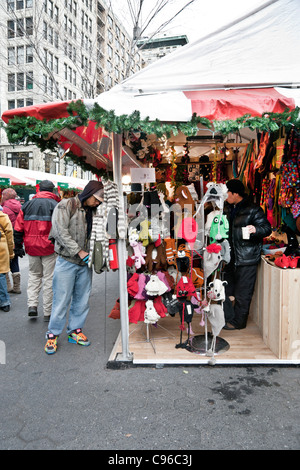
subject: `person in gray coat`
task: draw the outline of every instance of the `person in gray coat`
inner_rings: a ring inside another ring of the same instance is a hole
[[[84,189],[82,193],[73,198],[62,200],[55,208],[52,219],[52,228],[48,238],[54,243],[54,249],[58,256],[54,270],[53,283],[53,302],[51,315],[46,338],[45,352],[50,355],[57,351],[57,338],[62,332],[66,324],[68,309],[69,313],[67,328],[68,342],[88,346],[90,342],[82,331],[89,309],[89,299],[92,283],[92,270],[88,266],[90,240],[93,218],[96,212],[96,208],[103,202],[104,191],[102,182],[90,181]]]

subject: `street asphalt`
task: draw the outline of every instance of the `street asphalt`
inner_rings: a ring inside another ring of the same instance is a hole
[[[189,455],[195,452],[200,459],[202,450],[300,450],[300,369],[296,366],[202,366],[128,367],[124,365],[117,368],[108,367],[108,359],[120,329],[119,320],[111,320],[108,315],[118,296],[118,273],[94,275],[89,314],[84,332],[92,342],[88,348],[68,343],[66,333],[60,335],[57,353],[52,356],[45,355],[44,348],[47,325],[43,320],[42,305],[38,306],[40,315],[36,320],[27,317],[27,297],[26,293],[28,266],[26,255],[21,261],[22,294],[11,295],[11,312],[0,312],[0,450],[104,450],[109,463],[124,464],[120,459],[123,451],[132,456],[142,451]],[[136,461],[129,461],[131,466],[144,466]],[[186,464],[178,459],[177,464]]]

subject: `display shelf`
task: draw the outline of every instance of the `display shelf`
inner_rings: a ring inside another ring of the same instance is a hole
[[[133,357],[133,365],[154,365],[158,364],[171,365],[206,365],[210,363],[211,357],[204,355],[190,352],[186,349],[176,347],[180,340],[179,318],[169,316],[160,320],[160,324],[171,333],[168,338],[162,339],[165,334],[163,329],[152,327],[151,335],[151,339],[155,344],[155,353],[151,344],[141,340],[145,338],[142,329],[133,324],[129,325],[130,337],[129,347]],[[228,350],[219,354],[215,354],[216,365],[252,364],[274,364],[280,362],[275,354],[266,345],[263,340],[258,326],[250,319],[246,329],[232,331],[226,330],[222,330],[219,337],[223,338],[228,342],[230,346]],[[121,337],[120,334],[109,357],[109,363],[115,361],[118,353],[121,349]],[[204,334],[204,328],[199,326],[200,317],[194,317],[192,324],[192,329],[195,336]],[[186,339],[187,333],[183,332]]]

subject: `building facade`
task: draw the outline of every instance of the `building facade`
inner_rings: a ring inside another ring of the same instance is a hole
[[[126,70],[131,74],[139,70],[142,63],[140,54],[135,54],[128,67],[131,52],[131,38],[118,19],[104,0],[1,0],[0,5],[1,20],[0,29],[1,37],[0,42],[2,53],[0,57],[0,68],[1,114],[6,110],[48,102],[92,98],[107,90],[124,79]],[[82,170],[74,167],[72,162],[67,162],[54,153],[48,152],[41,153],[39,149],[33,146],[16,145],[12,147],[7,141],[5,132],[1,130],[0,141],[0,164],[53,173],[61,173],[71,177],[74,173],[83,178]]]
[[[187,44],[188,43],[188,39],[186,35],[168,36],[165,35],[161,37],[156,37],[155,39],[143,38],[137,41],[137,45],[142,56],[143,67],[144,67],[152,63],[173,52],[177,49]]]

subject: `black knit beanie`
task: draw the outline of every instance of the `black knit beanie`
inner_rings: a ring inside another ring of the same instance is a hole
[[[78,198],[80,199],[81,203],[82,203],[98,191],[103,189],[103,185],[102,182],[96,181],[90,181],[85,187],[81,194],[79,194]]]
[[[243,184],[240,180],[236,179],[231,179],[233,180],[229,180],[226,184],[228,191],[238,194],[242,197],[246,196],[245,195],[245,188]]]
[[[39,191],[44,191],[53,192],[55,186],[54,185],[50,180],[44,180],[39,183]]]

